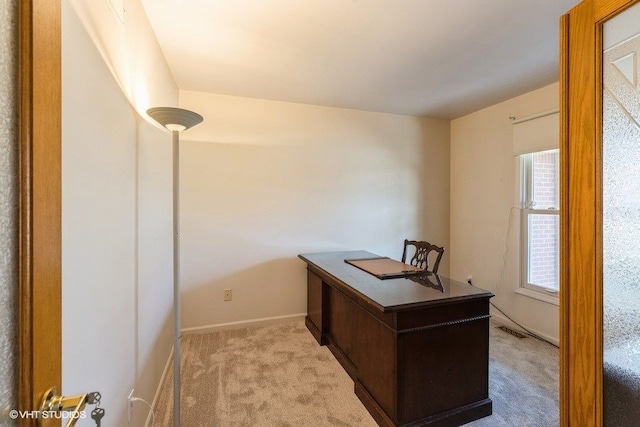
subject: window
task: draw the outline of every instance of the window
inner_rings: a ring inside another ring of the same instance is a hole
[[[559,183],[559,149],[524,154],[520,156],[521,182],[521,274],[521,288],[542,292],[557,296],[559,289]]]

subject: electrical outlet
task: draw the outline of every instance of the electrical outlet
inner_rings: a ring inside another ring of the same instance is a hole
[[[224,292],[224,301],[231,301],[232,299],[232,290],[230,289],[225,289]]]
[[[127,416],[128,422],[132,422],[131,421],[133,414],[133,403],[134,403],[133,399],[134,389],[131,389],[127,399]]]

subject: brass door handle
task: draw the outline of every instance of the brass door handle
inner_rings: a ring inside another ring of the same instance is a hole
[[[80,415],[87,403],[89,395],[88,393],[70,396],[60,396],[56,387],[52,387],[44,394],[40,410],[40,417],[43,417],[42,413],[49,413],[53,412],[57,414],[61,412],[72,412],[66,425],[66,427],[73,427],[81,416]]]

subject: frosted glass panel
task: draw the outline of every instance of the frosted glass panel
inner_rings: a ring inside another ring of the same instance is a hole
[[[637,404],[640,399],[640,92],[638,88],[638,59],[640,52],[640,32],[639,5],[606,23],[604,32],[605,48],[603,58],[603,254],[604,306],[604,396],[605,426],[619,426],[634,425],[640,418],[640,409]]]

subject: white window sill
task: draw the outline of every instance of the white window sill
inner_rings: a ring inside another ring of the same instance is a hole
[[[559,306],[559,300],[558,293],[551,293],[534,291],[529,289],[523,288],[519,288],[515,290],[515,293],[529,297],[535,299],[554,305]]]

